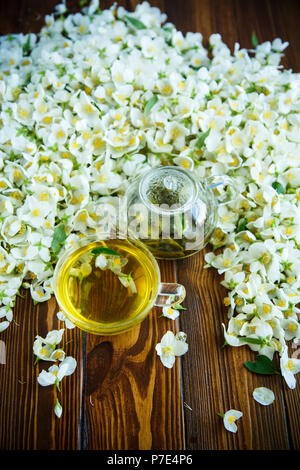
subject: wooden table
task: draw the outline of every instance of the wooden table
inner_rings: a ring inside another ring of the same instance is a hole
[[[38,372],[49,365],[41,361],[35,367],[32,346],[36,334],[44,336],[49,330],[64,327],[56,318],[58,307],[53,297],[49,302],[34,306],[28,291],[24,300],[18,297],[13,323],[0,337],[6,343],[7,363],[0,366],[1,397],[0,402],[0,449],[7,449],[191,449],[299,449],[299,389],[289,390],[280,376],[258,376],[248,371],[242,363],[255,357],[248,347],[234,348],[221,348],[224,341],[221,324],[227,321],[227,313],[222,301],[227,292],[220,285],[220,277],[214,269],[204,270],[204,257],[202,253],[181,262],[160,262],[163,280],[183,283],[188,291],[184,304],[187,310],[181,314],[179,322],[159,317],[160,311],[154,310],[144,322],[129,333],[113,337],[100,337],[83,333],[78,329],[66,331],[64,339],[65,350],[77,359],[78,367],[75,373],[63,381],[60,395],[64,414],[60,420],[54,416],[53,409],[56,399],[55,387],[40,387],[37,382]],[[299,0],[280,0],[151,0],[151,4],[160,7],[180,31],[201,31],[206,45],[210,33],[221,33],[225,41],[231,48],[236,40],[243,47],[251,47],[251,35],[254,30],[260,42],[278,37],[290,42],[283,64],[296,72],[300,72]],[[57,2],[53,0],[0,0],[0,33],[38,32],[45,14],[51,12]],[[155,346],[167,330],[186,332],[190,350],[169,370],[164,367],[155,352]],[[244,416],[239,420],[237,435],[226,431],[218,414],[231,408],[242,410]],[[256,386],[269,386],[277,397],[270,407],[264,407],[253,401],[252,392]],[[119,1],[130,10],[139,2],[135,1]],[[113,2],[102,0],[102,9],[110,6]],[[79,3],[67,1],[74,11]]]

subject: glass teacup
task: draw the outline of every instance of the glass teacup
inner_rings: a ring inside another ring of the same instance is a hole
[[[57,263],[54,274],[54,292],[59,306],[67,318],[74,324],[84,331],[101,335],[112,335],[122,333],[131,329],[144,320],[154,306],[173,306],[182,302],[185,297],[185,289],[182,285],[174,283],[161,283],[160,270],[154,257],[144,244],[135,238],[118,234],[106,233],[95,237],[87,237],[74,247],[67,249]]]

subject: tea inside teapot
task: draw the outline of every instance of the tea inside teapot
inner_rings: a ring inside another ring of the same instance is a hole
[[[127,192],[127,207],[128,225],[147,246],[156,258],[165,258],[174,259],[183,258],[191,255],[203,248],[209,239],[216,223],[216,207],[213,194],[197,181],[191,173],[181,168],[172,166],[163,166],[151,170],[144,174],[141,179],[135,182]]]

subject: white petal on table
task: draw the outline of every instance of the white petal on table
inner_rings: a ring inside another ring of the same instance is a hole
[[[272,404],[275,399],[275,395],[274,395],[273,391],[265,387],[259,387],[254,389],[253,393],[253,397],[256,401],[262,405],[266,406]]]

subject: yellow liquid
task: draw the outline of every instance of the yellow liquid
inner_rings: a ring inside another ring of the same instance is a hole
[[[114,239],[91,243],[74,251],[62,266],[56,288],[56,294],[61,307],[69,319],[78,326],[87,331],[100,334],[112,334],[127,330],[143,319],[154,300],[158,284],[158,275],[154,265],[148,254],[134,244],[127,240]],[[101,269],[95,265],[96,256],[91,253],[93,249],[101,246],[111,249],[122,256],[113,258],[116,264],[126,257],[127,263],[121,270],[122,274],[131,275],[135,285],[134,291],[120,282],[117,274],[110,269]],[[72,274],[79,271],[84,267],[85,274],[90,271],[89,275],[80,276]]]

